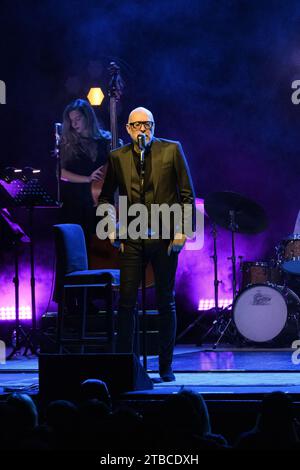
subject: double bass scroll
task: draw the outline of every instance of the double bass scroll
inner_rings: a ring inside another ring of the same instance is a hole
[[[108,90],[109,102],[110,125],[111,137],[111,150],[115,149],[119,146],[118,141],[117,107],[117,104],[121,97],[124,86],[124,84],[120,74],[120,68],[115,62],[111,62],[108,69],[111,77]],[[93,200],[95,207],[96,207],[98,203],[99,197],[101,193],[103,185],[103,180],[99,181],[93,181],[91,184],[91,192]]]

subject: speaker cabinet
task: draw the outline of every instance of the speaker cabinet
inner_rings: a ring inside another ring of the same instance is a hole
[[[127,391],[150,390],[154,388],[151,380],[143,368],[137,357],[133,354],[121,353],[104,353],[102,354],[40,354],[39,359],[39,392],[41,400],[43,403],[58,399],[62,399],[77,400],[80,396],[80,383],[88,378],[100,379],[106,383],[112,396],[118,395]]]

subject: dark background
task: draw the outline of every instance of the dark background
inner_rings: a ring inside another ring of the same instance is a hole
[[[120,135],[127,141],[124,127],[129,111],[139,105],[150,108],[156,120],[156,135],[181,141],[189,162],[197,196],[204,199],[212,191],[230,190],[239,192],[261,204],[268,214],[269,228],[257,237],[238,237],[238,253],[250,260],[265,259],[273,255],[275,244],[292,232],[299,208],[299,107],[291,103],[292,81],[300,78],[300,3],[296,0],[231,0],[125,1],[33,1],[0,2],[0,79],[7,83],[7,105],[0,105],[0,165],[26,166],[31,165],[42,169],[43,180],[53,193],[55,189],[55,163],[50,154],[54,144],[54,122],[61,121],[64,107],[74,98],[85,97],[90,87],[98,84],[106,94],[109,80],[107,66],[112,59],[120,65],[125,87],[119,111]],[[198,296],[212,297],[211,239],[207,228],[205,250],[183,259],[178,281],[178,294],[192,300],[185,305],[196,309]],[[228,233],[220,231],[222,294],[230,295],[230,267],[226,258],[229,253]],[[105,127],[109,128],[108,101],[107,96],[97,114]],[[55,220],[56,214],[48,212],[39,215],[39,226],[49,228]],[[38,267],[52,267],[52,258],[45,251],[38,255]],[[8,267],[2,274],[1,292],[11,288]],[[38,280],[40,287],[51,282],[41,274]]]

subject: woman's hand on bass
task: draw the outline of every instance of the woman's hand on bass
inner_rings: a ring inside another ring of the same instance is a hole
[[[105,173],[104,166],[101,166],[92,173],[91,174],[89,177],[89,182],[95,181],[102,182],[103,182],[105,177]]]

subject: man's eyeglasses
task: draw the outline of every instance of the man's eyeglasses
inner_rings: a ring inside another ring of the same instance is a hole
[[[142,127],[143,125],[146,130],[151,130],[153,126],[154,122],[152,121],[135,121],[137,122],[132,122],[128,124],[132,127],[132,128],[136,130],[140,130]]]

